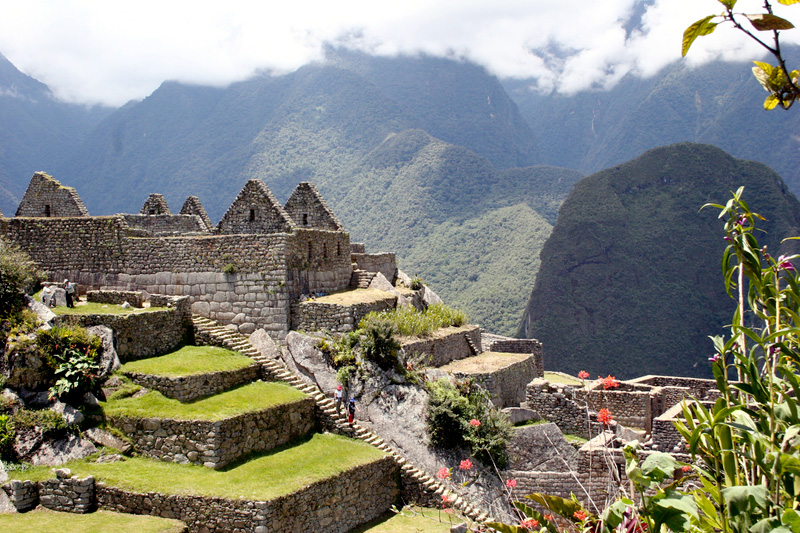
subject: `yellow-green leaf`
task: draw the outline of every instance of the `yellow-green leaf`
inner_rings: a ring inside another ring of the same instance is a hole
[[[772,14],[766,13],[764,14],[746,14],[745,17],[749,19],[754,28],[759,31],[766,31],[792,29],[794,26],[790,21]]]
[[[768,64],[762,62],[754,61],[756,65],[752,70],[753,74],[757,80],[762,86],[765,90],[770,91],[770,76],[772,72],[772,66]]]
[[[719,2],[729,9],[733,9],[737,1],[738,0],[718,0]],[[799,1],[800,1],[800,0],[796,0]]]
[[[778,2],[779,3],[785,5],[790,5],[800,3],[800,0],[777,0]]]
[[[716,16],[714,15],[710,15],[694,23],[686,29],[683,35],[682,46],[682,56],[686,55],[693,42],[700,36],[707,35],[713,32],[717,24],[710,21]]]

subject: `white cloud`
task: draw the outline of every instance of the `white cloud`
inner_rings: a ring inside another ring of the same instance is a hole
[[[72,101],[120,105],[130,99],[144,98],[164,80],[220,85],[243,79],[260,69],[288,72],[310,61],[321,59],[324,43],[339,43],[381,54],[420,53],[464,57],[480,63],[499,76],[535,77],[540,87],[568,92],[611,85],[629,72],[647,76],[679,57],[682,31],[697,18],[722,10],[715,0],[652,0],[638,30],[629,34],[625,28],[639,0],[495,0],[418,0],[374,2],[361,0],[272,2],[239,0],[152,0],[103,2],[99,0],[30,0],[5,4],[0,23],[0,50],[20,69],[50,86],[57,96]],[[758,54],[758,48],[729,28],[697,41],[689,58],[694,65],[713,58],[748,59]],[[757,11],[761,3],[756,0],[740,0],[739,4]]]

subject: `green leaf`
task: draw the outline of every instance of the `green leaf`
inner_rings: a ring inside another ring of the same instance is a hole
[[[800,3],[800,0],[777,0],[778,2],[779,3],[785,5],[790,5]]]
[[[644,474],[655,478],[660,481],[672,476],[676,469],[678,469],[682,466],[670,455],[662,452],[657,452],[648,456],[642,464],[641,469]]]
[[[781,523],[785,526],[787,526],[791,529],[792,533],[800,533],[800,516],[794,509],[789,509],[783,513],[781,519]]]
[[[715,15],[711,15],[699,20],[688,27],[683,34],[682,47],[682,57],[685,57],[694,41],[700,36],[708,35],[713,32],[717,24],[710,21],[717,16]]]
[[[650,513],[655,521],[655,531],[660,531],[661,524],[665,524],[674,532],[688,531],[691,526],[691,518],[697,519],[698,517],[696,505],[692,496],[674,491],[669,491],[662,497],[655,497],[651,499],[650,506]]]
[[[485,525],[490,527],[496,530],[501,533],[525,533],[528,531],[526,529],[518,526],[512,525],[496,522],[486,522]]]
[[[764,101],[763,106],[765,110],[772,110],[777,106],[780,101],[778,97],[774,94],[770,94]]]
[[[745,14],[745,17],[749,19],[754,28],[759,31],[785,30],[794,28],[794,25],[790,21],[772,14],[766,13],[761,14]]]
[[[535,501],[544,507],[558,514],[567,519],[574,521],[574,513],[582,509],[581,505],[575,501],[556,496],[547,495],[539,493],[533,493],[524,497]]]
[[[753,515],[766,508],[768,493],[766,485],[757,485],[755,486],[731,486],[723,489],[722,492],[727,504],[731,518],[741,514],[749,515]]]

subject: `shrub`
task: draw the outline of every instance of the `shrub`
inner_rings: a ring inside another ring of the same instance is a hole
[[[377,320],[388,321],[396,327],[399,334],[405,336],[421,337],[426,336],[440,328],[451,326],[461,326],[467,322],[467,317],[465,313],[451,308],[443,304],[434,304],[423,312],[418,311],[412,307],[408,306],[397,308],[391,311],[375,312],[367,314],[358,326],[363,329],[370,321]]]
[[[234,263],[228,263],[222,267],[222,271],[226,274],[234,274],[238,272],[238,268],[236,264]]]
[[[448,449],[468,448],[472,456],[484,462],[493,462],[501,468],[507,462],[506,445],[512,434],[512,426],[505,415],[491,404],[489,393],[470,379],[459,381],[454,385],[445,378],[428,384],[429,400],[426,420],[431,446]]]
[[[398,361],[397,356],[401,344],[394,338],[397,332],[396,326],[390,321],[380,316],[376,315],[370,318],[368,314],[369,319],[366,318],[361,322],[363,331],[360,343],[365,359],[373,362],[385,370],[391,368],[396,365]]]
[[[12,446],[14,438],[14,431],[11,422],[11,417],[7,415],[0,415],[0,459],[8,460],[12,459],[13,453],[13,448]]]
[[[29,256],[16,245],[0,237],[0,317],[4,318],[18,311],[24,307],[24,292],[34,292],[35,286],[43,276]]]
[[[410,286],[409,288],[413,290],[418,290],[422,288],[424,284],[422,279],[418,277],[415,277],[410,280]]]
[[[55,384],[50,390],[50,397],[77,399],[87,392],[94,390],[97,385],[101,368],[99,361],[99,352],[102,340],[98,337],[90,335],[84,328],[57,327],[46,331],[38,331],[37,336],[37,342],[43,354],[48,366],[52,369],[57,380]]]
[[[65,433],[68,428],[68,426],[62,415],[49,409],[37,410],[20,409],[16,414],[11,417],[11,423],[15,432],[29,428],[40,427],[45,435],[50,436],[54,436]]]
[[[336,379],[343,387],[348,387],[349,383],[356,376],[357,368],[353,365],[346,365],[348,366],[343,366],[337,370]]]

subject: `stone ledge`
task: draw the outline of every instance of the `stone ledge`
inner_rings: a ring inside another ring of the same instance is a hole
[[[255,364],[236,370],[221,371],[187,376],[163,376],[132,372],[124,372],[124,374],[137,384],[147,388],[156,390],[167,397],[175,399],[183,403],[190,402],[201,398],[215,395],[243,383],[254,381],[260,378],[261,370],[260,365]]]

